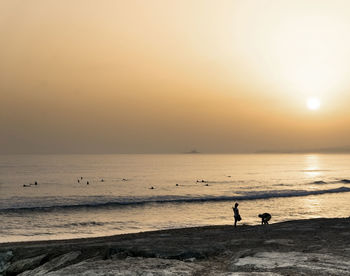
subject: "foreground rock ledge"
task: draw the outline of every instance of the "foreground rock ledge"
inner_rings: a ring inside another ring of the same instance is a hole
[[[214,226],[178,229],[96,238],[54,241],[31,242],[0,244],[0,275],[112,275],[350,275],[350,218],[341,219],[319,219],[292,221],[273,224],[266,226],[242,226],[235,228],[231,226]]]

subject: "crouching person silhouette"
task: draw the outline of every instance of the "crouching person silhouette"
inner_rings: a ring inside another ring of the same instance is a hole
[[[270,224],[267,222],[271,219],[271,215],[268,213],[262,213],[264,214],[259,214],[258,217],[259,217],[263,220],[261,222],[262,226],[264,224]]]

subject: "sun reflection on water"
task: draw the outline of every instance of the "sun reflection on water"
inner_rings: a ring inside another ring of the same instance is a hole
[[[305,176],[311,178],[313,178],[318,177],[322,175],[322,172],[319,165],[319,156],[317,155],[306,155],[305,158],[305,168],[303,171]]]

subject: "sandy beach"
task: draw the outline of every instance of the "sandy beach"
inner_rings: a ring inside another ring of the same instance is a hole
[[[0,244],[0,270],[3,275],[151,275],[350,275],[350,218],[324,219],[298,220],[272,224],[265,226],[240,226],[236,228],[229,225],[176,229],[96,238],[54,241],[28,242]]]

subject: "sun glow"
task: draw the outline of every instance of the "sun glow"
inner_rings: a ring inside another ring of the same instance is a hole
[[[242,44],[239,54],[243,53],[240,58],[244,59],[245,64],[251,64],[250,69],[261,83],[269,86],[269,91],[285,100],[287,95],[291,100],[303,101],[311,94],[316,94],[323,99],[331,100],[338,97],[349,84],[347,77],[349,70],[346,61],[350,59],[350,36],[346,34],[350,24],[346,14],[332,9],[327,5],[317,7],[317,1],[304,2],[306,1],[296,1],[296,6],[292,5],[287,9],[284,1],[273,1],[269,9],[263,13],[259,11],[259,6],[249,5],[245,2],[241,4],[241,16],[237,25],[242,29],[236,41]],[[307,105],[312,111],[320,107],[320,100],[308,100]]]
[[[309,98],[307,101],[307,107],[311,110],[316,110],[320,108],[321,104],[319,99],[317,98]]]

